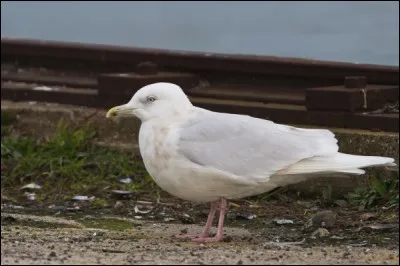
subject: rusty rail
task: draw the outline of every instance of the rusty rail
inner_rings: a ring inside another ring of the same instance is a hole
[[[104,108],[125,102],[143,85],[160,81],[169,81],[180,85],[196,105],[218,111],[249,114],[258,117],[271,119],[276,122],[331,127],[354,128],[398,132],[398,112],[388,113],[386,107],[398,102],[399,80],[399,67],[343,63],[275,57],[216,54],[108,46],[3,38],[1,46],[2,76],[2,99],[18,101],[44,101]],[[58,90],[46,91],[35,89],[38,85],[59,86]]]

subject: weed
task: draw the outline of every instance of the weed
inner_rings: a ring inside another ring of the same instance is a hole
[[[1,126],[6,126],[12,124],[14,121],[15,123],[16,118],[8,113],[5,112],[1,112]]]
[[[107,200],[103,199],[94,199],[92,203],[92,206],[95,207],[99,207],[99,208],[107,206],[108,203]]]
[[[385,205],[389,208],[395,207],[399,205],[399,177],[397,172],[393,172],[392,177],[387,180],[382,179],[379,174],[372,176],[371,181],[369,187],[358,187],[352,192],[347,195],[347,197],[350,203],[359,207],[359,210],[363,210],[377,205]]]
[[[329,184],[325,186],[322,191],[322,200],[324,203],[331,204],[333,202],[332,193],[332,186]]]
[[[5,135],[7,134],[9,130],[9,126],[13,123],[15,122],[16,118],[7,113],[3,112],[1,112],[1,136]]]

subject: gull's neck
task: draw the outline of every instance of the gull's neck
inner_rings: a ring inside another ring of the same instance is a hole
[[[143,121],[142,120],[142,124],[148,122],[151,124],[155,123],[156,124],[163,125],[167,124],[183,122],[187,120],[192,114],[195,107],[189,101],[189,104],[175,106],[161,115],[162,116],[153,117],[147,120]]]

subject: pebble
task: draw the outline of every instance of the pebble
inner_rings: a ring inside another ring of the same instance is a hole
[[[56,257],[56,255],[57,257],[56,252],[52,251],[51,253],[50,251],[49,257]]]
[[[319,227],[327,228],[331,228],[335,225],[337,217],[337,215],[335,212],[328,210],[326,211],[322,211],[315,214],[311,219],[312,226]]]
[[[318,228],[318,229],[314,231],[311,235],[312,238],[320,238],[329,236],[329,234],[330,234],[328,230],[324,228]]]

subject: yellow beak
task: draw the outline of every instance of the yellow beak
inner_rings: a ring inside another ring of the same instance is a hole
[[[106,115],[106,118],[115,117],[126,117],[135,116],[134,113],[136,109],[137,108],[133,108],[127,105],[120,105],[122,106],[117,106],[110,109],[108,111]]]
[[[117,116],[117,107],[112,107],[114,108],[109,109],[106,115],[106,118],[114,117]]]

